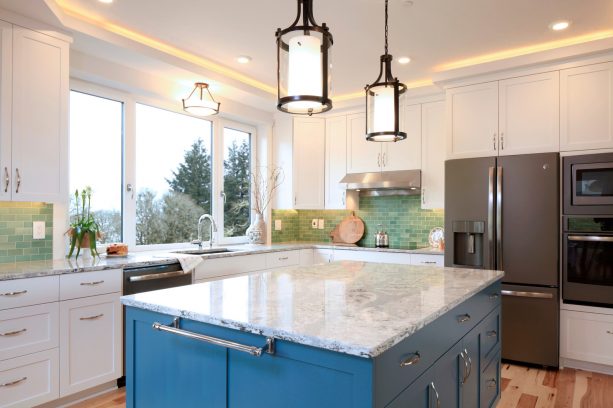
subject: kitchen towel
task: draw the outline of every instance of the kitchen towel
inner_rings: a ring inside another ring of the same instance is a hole
[[[192,272],[203,262],[203,258],[199,255],[179,254],[174,254],[173,252],[173,257],[176,257],[178,261],[179,261],[184,272]]]

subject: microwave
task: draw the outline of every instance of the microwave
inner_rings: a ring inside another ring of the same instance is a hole
[[[563,157],[563,189],[564,213],[570,215],[613,215],[613,153],[602,153],[577,156]]]

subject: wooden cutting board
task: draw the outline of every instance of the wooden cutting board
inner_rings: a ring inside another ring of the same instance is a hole
[[[334,243],[354,244],[360,240],[363,237],[365,228],[364,223],[360,218],[353,214],[346,218],[331,232],[331,236]]]

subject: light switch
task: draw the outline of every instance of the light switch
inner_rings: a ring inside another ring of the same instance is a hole
[[[278,219],[274,221],[274,229],[277,231],[281,231],[282,229],[282,220]]]
[[[325,222],[324,224],[324,219],[319,219],[318,222],[318,228],[321,230],[325,229],[324,228]]]
[[[312,219],[311,225],[313,229],[317,229],[318,227],[318,220],[316,219]]]
[[[34,221],[33,224],[33,239],[38,240],[45,239],[45,222],[43,221]]]

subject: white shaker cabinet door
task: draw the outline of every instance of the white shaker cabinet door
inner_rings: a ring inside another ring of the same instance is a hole
[[[559,152],[559,72],[552,72],[514,78],[499,81],[499,104],[500,110],[499,123],[499,155],[511,155],[550,152]]]
[[[449,89],[446,94],[447,107],[446,111],[447,139],[447,159],[481,157],[494,156],[498,154],[498,81]]]
[[[67,148],[68,110],[68,57],[69,49],[67,43],[45,35],[15,26],[13,34],[12,155],[12,194],[13,200],[54,202],[67,200],[67,173],[68,153]]]
[[[439,209],[444,207],[444,173],[445,151],[444,145],[445,141],[445,129],[444,125],[445,115],[445,101],[426,103],[422,105],[422,200],[421,207],[424,209]]]
[[[347,142],[347,173],[376,172],[382,170],[382,143],[370,142],[366,140],[366,124],[365,113],[358,113],[347,116],[348,137]]]
[[[325,173],[325,121],[320,118],[295,118],[293,127],[293,174],[294,208],[299,209],[323,209],[325,205],[324,195]]]
[[[421,165],[421,149],[422,139],[421,134],[422,130],[421,115],[421,104],[406,106],[404,113],[404,129],[407,134],[407,138],[401,141],[382,144],[383,151],[382,168],[383,171],[392,171],[420,169]]]
[[[11,127],[12,83],[12,25],[0,20],[0,180],[2,180],[0,191],[0,200],[5,201],[11,200],[12,194],[11,173],[12,175],[11,148],[11,135],[12,131]]]
[[[60,302],[60,396],[63,397],[113,380],[122,376],[122,347],[123,325],[122,310],[120,302],[121,293],[116,293]]]
[[[563,70],[560,71],[560,151],[566,151],[595,149],[608,148],[613,148],[613,62],[610,62]]]
[[[326,119],[325,178],[325,209],[346,209],[346,184],[339,182],[347,174],[347,120],[346,116],[340,116]]]

